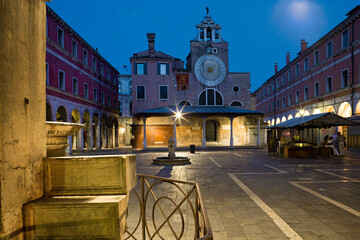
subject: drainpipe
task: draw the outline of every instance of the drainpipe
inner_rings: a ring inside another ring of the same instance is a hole
[[[352,112],[352,116],[355,116],[356,107],[355,103],[354,94],[355,90],[354,89],[354,80],[355,76],[354,71],[354,44],[353,46],[354,40],[354,23],[352,23],[352,30],[351,46],[351,86],[350,84],[351,90],[351,94]]]

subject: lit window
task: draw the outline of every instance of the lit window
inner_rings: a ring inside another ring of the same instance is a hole
[[[139,100],[144,100],[145,98],[145,86],[136,86],[136,99]]]
[[[168,100],[168,86],[159,86],[159,99],[162,100]]]
[[[65,73],[63,71],[59,70],[58,77],[58,85],[59,89],[66,91],[65,90]]]
[[[61,45],[59,46],[64,47],[64,34],[63,30],[58,27],[57,30],[57,41],[58,45]]]

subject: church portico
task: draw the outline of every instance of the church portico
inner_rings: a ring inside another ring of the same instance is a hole
[[[257,136],[259,131],[263,131],[257,119],[261,119],[262,113],[254,111],[228,107],[192,107],[184,107],[179,115],[180,117],[176,117],[176,107],[169,107],[154,109],[137,114],[134,119],[133,130],[134,137],[133,144],[133,148],[137,149],[154,148],[162,148],[167,147],[169,138],[174,138],[178,147],[186,147],[193,145],[204,148],[208,146],[223,146],[227,147],[242,146],[258,146]]]

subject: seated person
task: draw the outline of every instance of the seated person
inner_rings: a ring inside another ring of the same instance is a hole
[[[332,152],[333,155],[338,156],[339,154],[335,147],[334,146],[333,138],[331,135],[329,138],[327,134],[324,139],[325,145],[325,147],[331,148]],[[328,137],[328,141],[326,142],[325,143],[325,138]]]

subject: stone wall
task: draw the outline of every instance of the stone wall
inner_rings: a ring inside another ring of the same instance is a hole
[[[42,160],[46,153],[45,110],[45,28],[45,18],[46,14],[45,7],[45,0],[18,0],[14,1],[0,0],[0,7],[1,11],[0,18],[0,77],[1,81],[0,96],[0,173],[1,177],[0,184],[0,204],[1,208],[0,219],[1,224],[0,239],[23,239],[23,225],[22,208],[24,203],[42,196]]]

